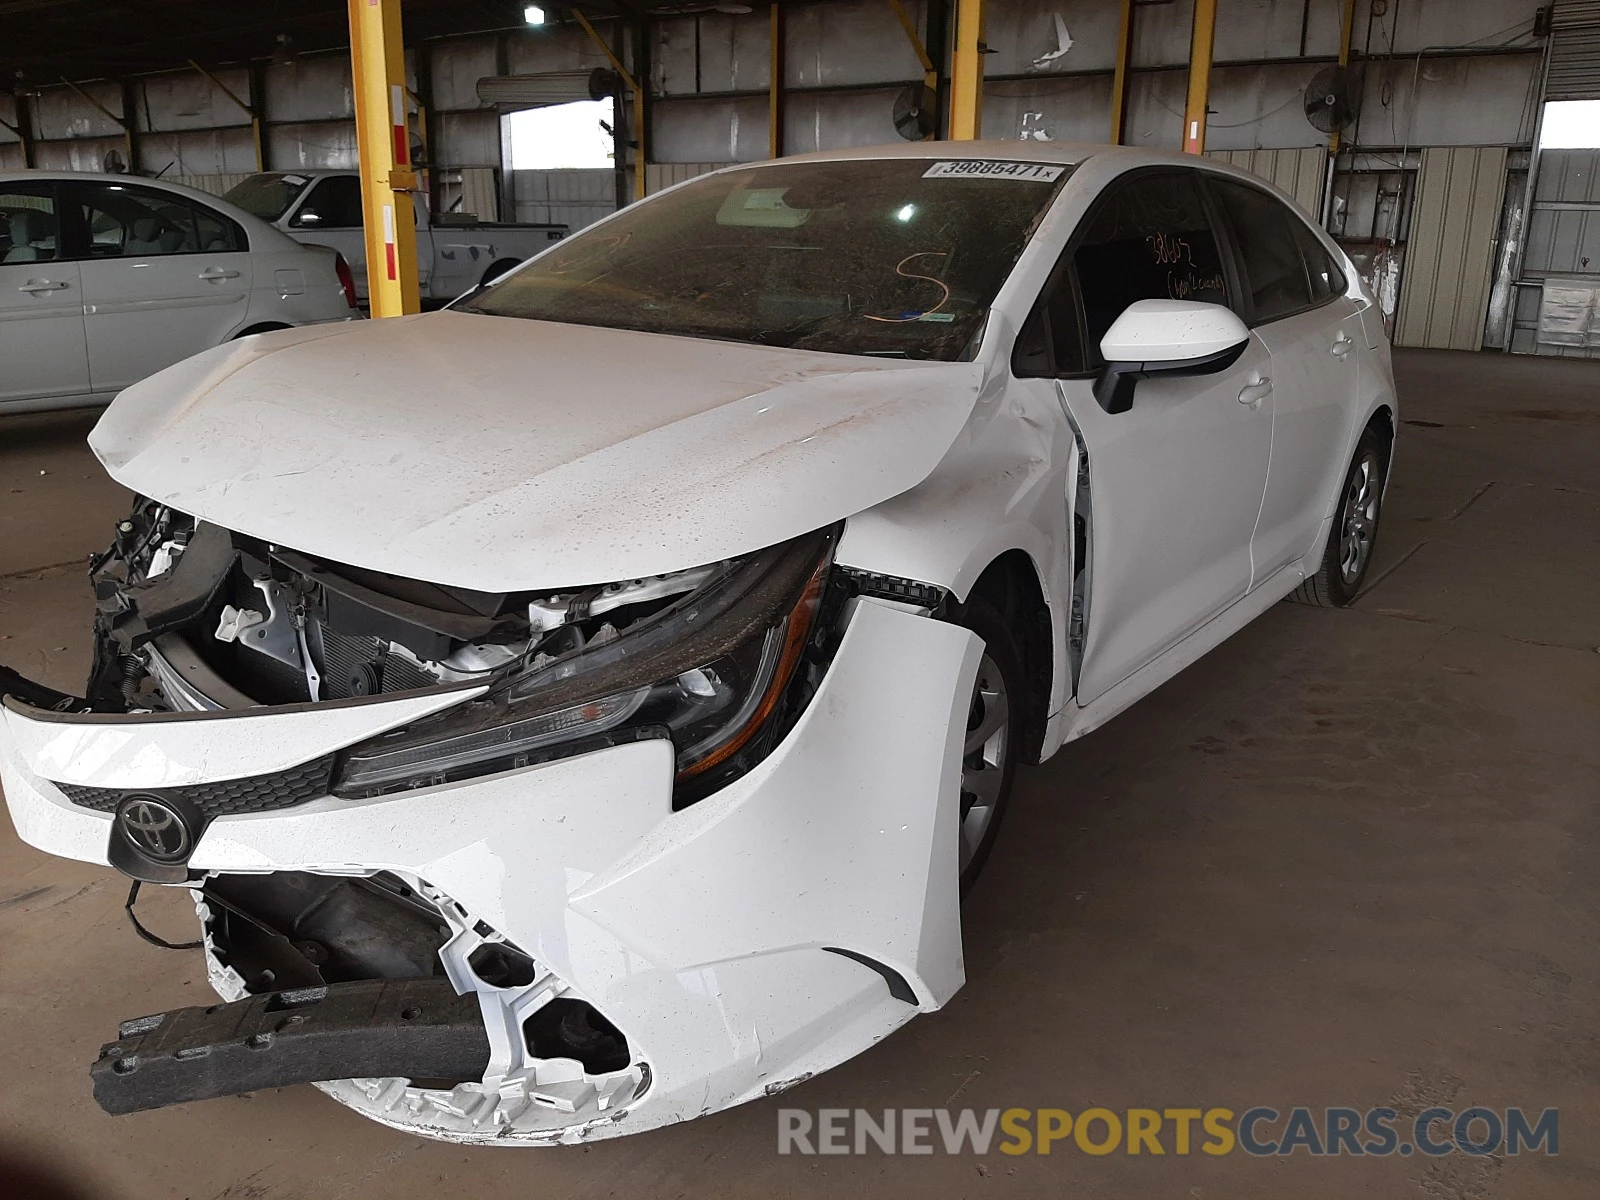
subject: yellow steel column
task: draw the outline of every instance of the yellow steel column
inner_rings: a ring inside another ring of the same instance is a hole
[[[409,158],[409,137],[400,0],[349,0],[352,64],[371,316],[384,317],[420,312],[413,194],[418,180]]]
[[[951,140],[972,140],[981,137],[984,0],[957,0],[955,44],[952,56],[950,116],[949,127]]]
[[[1193,28],[1183,135],[1183,150],[1192,154],[1203,154],[1205,150],[1209,80],[1213,54],[1217,0],[1194,0]]]
[[[769,98],[769,157],[776,158],[783,156],[783,120],[783,82],[785,68],[784,17],[779,3],[775,0],[769,6],[770,17],[769,32],[770,57]]]
[[[1109,142],[1114,145],[1122,145],[1125,129],[1134,17],[1134,0],[1121,0],[1119,24],[1112,97]]]
[[[572,15],[608,60],[632,96],[633,139],[636,150],[634,157],[634,192],[636,200],[643,199],[646,193],[646,172],[644,158],[645,134],[645,95],[639,83],[580,10],[572,9]],[[616,139],[619,149],[623,148],[626,139]]]
[[[914,22],[900,0],[887,0],[900,23],[922,67],[924,74],[924,87],[929,97],[936,98],[939,84],[938,71],[918,32]],[[931,132],[924,141],[936,136]],[[930,99],[930,104],[936,109],[936,104]]]
[[[1350,60],[1352,41],[1355,0],[1345,0],[1342,20],[1339,65],[1347,68]],[[1331,132],[1328,146],[1330,159],[1337,155],[1341,142],[1340,131],[1336,129]]]

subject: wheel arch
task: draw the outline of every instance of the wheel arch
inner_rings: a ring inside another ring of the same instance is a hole
[[[1051,614],[1038,566],[1033,557],[1020,547],[1005,550],[985,566],[960,604],[969,602],[975,597],[982,597],[1006,619],[1016,637],[1026,679],[1023,743],[1024,761],[1040,761],[1054,680],[1054,637]]]

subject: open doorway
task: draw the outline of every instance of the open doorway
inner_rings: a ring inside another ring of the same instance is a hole
[[[504,115],[512,170],[608,169],[614,166],[615,142],[613,131],[614,107],[611,99],[579,101],[511,112]]]

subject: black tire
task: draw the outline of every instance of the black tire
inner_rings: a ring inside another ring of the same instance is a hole
[[[1346,607],[1357,597],[1372,562],[1380,526],[1382,499],[1387,469],[1387,454],[1372,428],[1363,432],[1341,485],[1338,508],[1319,569],[1287,597],[1296,602],[1319,607]],[[1352,566],[1351,539],[1359,536],[1364,529],[1366,546]]]
[[[522,260],[508,258],[494,261],[485,271],[480,280],[480,287],[487,285],[505,273],[520,265]]]
[[[985,718],[993,713],[993,701],[985,699],[986,691],[999,683],[1005,704],[1002,728],[964,755],[958,834],[961,894],[966,895],[978,876],[994,844],[1008,806],[1026,724],[1023,708],[1028,696],[1027,681],[1016,636],[1004,616],[984,598],[977,595],[964,606],[958,622],[976,634],[986,645],[969,711],[968,736],[981,730]],[[975,845],[969,838],[968,824],[978,809],[985,807],[989,810],[979,833],[974,821]],[[998,778],[986,781],[982,789],[968,790],[967,784],[983,778],[993,772]]]

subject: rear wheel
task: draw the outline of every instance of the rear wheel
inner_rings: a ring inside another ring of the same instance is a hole
[[[1316,574],[1307,578],[1289,597],[1299,602],[1324,607],[1345,607],[1355,599],[1369,570],[1376,543],[1387,462],[1381,442],[1370,428],[1362,434],[1344,480],[1339,503],[1321,565]]]
[[[964,608],[961,623],[985,642],[969,706],[963,747],[958,834],[960,885],[963,894],[972,886],[990,852],[1010,798],[1022,725],[1019,707],[1025,696],[1025,678],[1016,639],[1004,617],[982,597],[974,597]]]

